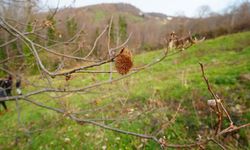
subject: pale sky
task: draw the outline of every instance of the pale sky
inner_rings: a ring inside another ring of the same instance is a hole
[[[189,17],[193,17],[197,16],[197,11],[199,7],[203,5],[207,5],[210,6],[211,10],[215,12],[223,12],[228,6],[237,5],[246,0],[59,0],[60,1],[60,7],[78,7],[96,4],[105,3],[119,3],[117,2],[129,3],[135,6],[144,12],[158,12],[163,13],[167,15],[171,15],[184,14]],[[41,0],[44,7],[48,7],[52,8],[57,6],[57,0]]]

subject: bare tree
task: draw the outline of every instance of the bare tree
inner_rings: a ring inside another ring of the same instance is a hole
[[[202,5],[204,6],[200,6],[198,9],[198,17],[202,18],[207,17],[212,13],[210,12],[212,12],[210,7],[207,5]]]

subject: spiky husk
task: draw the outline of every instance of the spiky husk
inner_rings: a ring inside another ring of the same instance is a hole
[[[118,72],[119,73],[122,75],[124,75],[128,73],[132,67],[133,65],[132,58],[132,54],[130,50],[126,48],[123,48],[120,52],[118,56],[115,59],[115,65],[116,69]]]

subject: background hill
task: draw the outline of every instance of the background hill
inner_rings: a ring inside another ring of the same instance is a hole
[[[113,15],[113,29],[112,33],[113,39],[112,44],[113,46],[118,45],[124,42],[131,32],[132,34],[131,38],[129,42],[129,46],[133,47],[136,51],[143,50],[149,50],[163,45],[164,39],[166,35],[165,26],[168,21],[167,16],[163,14],[155,13],[145,13],[133,6],[129,4],[117,3],[119,4],[101,4],[79,8],[68,8],[61,10],[56,14],[55,18],[56,22],[61,22],[56,26],[60,32],[62,32],[64,38],[67,38],[67,34],[68,30],[66,26],[67,22],[74,22],[77,26],[76,31],[80,29],[83,25],[86,33],[86,44],[90,45],[93,44],[94,40],[103,29],[108,25],[111,18]],[[103,52],[107,47],[106,41],[108,36],[104,36],[101,40],[100,44],[97,49]]]
[[[186,35],[190,32],[197,35],[206,36],[206,38],[210,38],[241,31],[245,31],[250,29],[250,4],[246,2],[238,6],[227,8],[224,14],[219,14],[211,12],[206,12],[206,10],[201,10],[200,14],[207,14],[198,18],[190,18],[183,16],[167,16],[169,15],[153,12],[151,13],[143,12],[139,9],[129,4],[122,3],[112,4],[101,4],[78,8],[68,8],[60,10],[55,16],[56,26],[65,39],[70,38],[67,36],[70,29],[67,27],[67,23],[76,24],[76,29],[80,29],[83,25],[86,33],[86,45],[90,45],[93,44],[94,40],[97,36],[109,23],[112,15],[113,17],[113,28],[112,32],[113,40],[112,42],[113,46],[118,45],[123,42],[130,33],[132,33],[132,35],[128,45],[135,50],[135,52],[152,50],[158,48],[162,48],[166,45],[165,41],[168,35],[174,30],[180,37]],[[103,37],[101,44],[96,48],[100,51],[104,51],[107,47],[106,41],[107,37]]]

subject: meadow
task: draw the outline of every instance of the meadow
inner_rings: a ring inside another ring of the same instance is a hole
[[[56,94],[46,93],[38,95],[34,95],[31,99],[46,105],[65,109],[66,110],[79,112],[78,116],[86,119],[95,120],[114,127],[126,130],[165,138],[168,143],[176,143],[181,144],[190,143],[197,140],[198,135],[203,136],[207,135],[211,133],[215,123],[215,116],[207,105],[207,100],[212,98],[202,77],[199,62],[204,64],[206,75],[215,93],[221,97],[233,120],[237,124],[243,124],[250,121],[250,32],[243,32],[207,40],[178,53],[171,51],[167,57],[159,63],[127,78],[82,92],[72,94]],[[17,106],[15,101],[7,102],[10,111],[0,116],[0,149],[72,149],[161,149],[158,145],[152,141],[110,131],[88,124],[84,124],[80,125],[61,114],[34,105],[20,99]],[[58,88],[79,87],[89,85],[93,82],[105,80],[109,79],[109,74],[96,74],[92,75],[81,73],[72,76],[71,80],[67,81],[62,77],[58,77],[52,80],[53,86]],[[250,128],[245,128],[221,138],[222,142],[227,149],[250,149]],[[140,54],[133,57],[134,63],[134,67],[139,67],[149,63],[157,59],[163,54],[164,50],[157,50]],[[23,86],[24,93],[34,90],[39,87],[43,87],[46,82],[41,80],[39,76],[29,76],[28,80],[37,85],[37,87]],[[217,145],[211,143],[205,148],[210,149],[220,149]],[[222,125],[227,126],[229,122],[225,120]],[[108,68],[108,66],[103,66],[98,69],[103,69]],[[114,78],[122,75],[114,74]],[[17,113],[19,108],[20,115]]]

